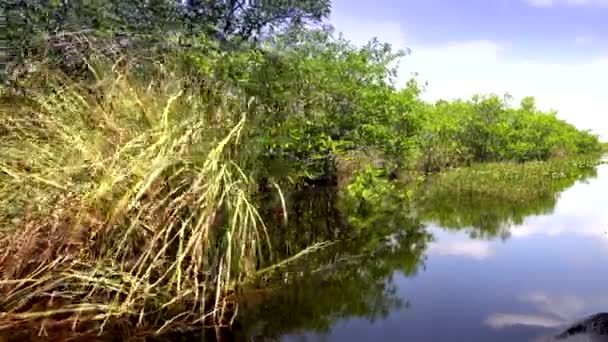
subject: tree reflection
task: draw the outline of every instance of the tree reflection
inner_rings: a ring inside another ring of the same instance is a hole
[[[596,168],[579,169],[570,176],[552,182],[550,192],[537,196],[527,196],[515,197],[511,195],[507,198],[500,196],[483,196],[482,192],[470,186],[461,188],[447,184],[441,180],[433,180],[426,186],[416,202],[418,218],[423,222],[436,224],[445,229],[467,231],[471,238],[480,239],[488,239],[499,237],[504,240],[510,238],[510,227],[523,224],[525,219],[530,216],[548,214],[552,213],[556,205],[560,192],[572,186],[578,180],[585,180],[596,176]],[[506,184],[500,184],[501,189],[494,189],[495,192],[511,192],[518,187],[525,186],[514,180],[510,182],[507,178]],[[471,174],[469,177],[473,179],[476,175]]]
[[[334,188],[323,187],[307,189],[290,197],[288,215],[290,219],[284,228],[283,243],[274,242],[285,258],[292,252],[320,241],[333,239],[339,236],[341,242],[299,259],[282,274],[285,284],[274,290],[268,298],[251,309],[241,313],[239,322],[248,334],[270,337],[304,330],[327,333],[336,321],[348,317],[359,317],[373,321],[387,316],[391,311],[407,306],[407,302],[398,295],[392,277],[396,270],[408,275],[414,275],[424,261],[424,253],[431,238],[422,225],[408,215],[408,201],[401,197],[394,197],[389,193],[372,203],[361,203],[361,199],[343,199]],[[251,331],[252,327],[257,327],[257,332]]]
[[[556,204],[558,194],[579,180],[595,176],[595,169],[589,168],[551,182],[551,191],[545,196],[518,198],[511,195],[509,201],[496,197],[479,196],[475,191],[457,191],[438,180],[431,181],[413,201],[398,189],[381,182],[365,184],[363,188],[373,196],[356,196],[348,195],[334,187],[310,187],[296,191],[284,191],[284,197],[269,192],[258,202],[266,204],[261,213],[266,223],[273,250],[273,259],[258,267],[263,269],[277,260],[286,260],[316,244],[332,240],[336,243],[300,257],[280,269],[269,272],[249,285],[259,290],[243,290],[239,302],[239,315],[232,330],[223,331],[221,341],[266,341],[279,340],[282,335],[304,332],[328,333],[340,319],[361,318],[373,321],[384,318],[391,312],[408,306],[407,300],[398,291],[392,277],[399,272],[407,276],[415,275],[423,265],[432,236],[421,222],[434,222],[447,229],[466,230],[472,238],[508,238],[510,226],[523,223],[527,216],[551,213]],[[510,186],[522,186],[514,181]],[[287,216],[282,212],[285,204]]]

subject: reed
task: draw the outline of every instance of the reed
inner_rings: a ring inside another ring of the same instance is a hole
[[[126,66],[91,64],[90,69],[96,76],[95,82],[73,82],[52,72],[45,75],[46,91],[39,91],[27,100],[3,100],[0,109],[0,276],[0,328],[35,323],[44,326],[53,322],[76,327],[82,322],[95,322],[94,329],[101,329],[112,320],[125,317],[141,326],[156,326],[161,330],[175,322],[221,325],[229,324],[235,311],[225,299],[234,288],[254,273],[258,264],[272,256],[266,229],[251,199],[255,186],[252,176],[251,157],[242,152],[249,119],[255,114],[247,98],[223,84],[209,83],[209,94],[222,94],[220,99],[189,89],[182,81],[161,67],[150,85],[137,81]]]
[[[576,179],[585,177],[589,172],[593,173],[596,165],[601,164],[599,156],[592,155],[567,158],[557,158],[546,161],[535,161],[523,163],[509,162],[485,163],[456,169],[439,174],[433,181],[435,185],[434,189],[439,189],[443,192],[450,192],[457,196],[471,196],[482,198],[499,200],[505,203],[514,203],[525,202],[546,196],[554,195],[572,184]]]

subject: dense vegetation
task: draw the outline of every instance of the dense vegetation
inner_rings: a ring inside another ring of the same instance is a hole
[[[164,327],[179,322],[224,325],[232,322],[231,295],[242,286],[259,286],[259,279],[328,246],[327,240],[353,241],[352,255],[366,255],[382,249],[382,238],[400,228],[402,249],[384,251],[390,255],[413,253],[407,239],[427,240],[408,207],[412,192],[401,189],[390,180],[407,178],[414,183],[416,175],[479,162],[500,161],[522,162],[591,153],[602,149],[597,137],[537,109],[532,98],[525,98],[517,108],[495,95],[475,97],[467,101],[424,103],[419,97],[422,90],[415,80],[397,84],[395,64],[405,54],[375,40],[359,48],[324,27],[313,27],[329,14],[329,2],[320,0],[266,2],[220,1],[190,1],[187,5],[163,0],[146,2],[124,1],[113,5],[103,1],[11,1],[9,35],[15,37],[16,58],[3,89],[0,104],[0,255],[2,320],[16,326],[53,318],[71,328],[79,322],[98,322],[81,328],[99,328],[121,319],[142,326]],[[338,221],[304,224],[313,207],[293,208],[303,186],[310,185],[346,185],[340,195],[333,193],[345,214],[327,216]],[[369,271],[386,276],[386,267]],[[380,277],[368,281],[374,286]]]
[[[571,125],[557,118],[555,112],[541,112],[535,106],[534,98],[530,97],[524,98],[518,108],[508,108],[508,98],[475,96],[471,101],[457,101],[450,103],[441,100],[431,107],[426,127],[422,132],[423,141],[422,145],[426,168],[437,169],[462,161],[470,161],[481,162],[507,160],[517,161],[546,160],[552,157],[581,154],[599,151],[598,138],[588,132],[578,130]]]
[[[276,239],[276,245],[301,243],[306,246],[313,240],[329,239],[337,232],[359,231],[350,238],[299,259],[281,273],[282,280],[265,285],[263,290],[243,293],[240,297],[242,311],[237,325],[227,333],[227,340],[240,340],[233,335],[255,341],[280,338],[286,334],[315,333],[329,333],[340,322],[354,318],[357,322],[382,320],[397,310],[417,310],[421,300],[416,296],[409,298],[408,285],[404,285],[404,279],[393,281],[402,276],[409,278],[427,270],[426,255],[435,243],[442,243],[420,222],[440,224],[443,229],[467,232],[474,239],[509,239],[512,230],[531,216],[548,214],[554,210],[560,193],[575,182],[594,178],[596,161],[583,158],[527,163],[486,163],[433,176],[419,184],[413,205],[418,214],[412,218],[406,194],[385,179],[380,178],[371,171],[359,171],[347,189],[349,195],[341,200],[334,188],[307,188],[295,193],[289,202],[288,215],[294,219],[292,232],[300,232],[299,236]],[[534,185],[539,188],[513,192],[514,189],[525,188]],[[197,339],[198,332],[185,339]]]
[[[551,213],[557,202],[557,198],[562,191],[571,186],[578,180],[595,177],[594,165],[598,162],[583,158],[573,158],[571,159],[555,159],[545,162],[536,161],[522,164],[511,163],[489,163],[479,164],[434,176],[421,186],[416,197],[417,201],[418,218],[425,222],[436,223],[447,229],[467,229],[472,238],[500,236],[507,239],[511,226],[523,224],[526,217]]]

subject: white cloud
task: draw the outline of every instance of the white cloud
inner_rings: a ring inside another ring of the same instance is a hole
[[[564,322],[572,321],[578,317],[579,318],[585,312],[586,304],[584,299],[580,297],[572,295],[555,296],[551,296],[545,292],[541,291],[534,291],[536,292],[531,292],[521,297],[521,300],[533,304],[540,311],[559,319]]]
[[[518,325],[535,326],[540,327],[551,328],[571,324],[589,314],[599,312],[608,302],[608,297],[596,294],[592,294],[584,297],[573,295],[562,295],[552,294],[542,291],[536,291],[525,294],[519,298],[522,301],[531,304],[539,313],[531,314],[497,313],[490,315],[484,322],[493,328],[498,329]]]
[[[458,256],[481,260],[488,258],[492,253],[490,243],[486,241],[474,240],[465,240],[463,241],[440,241],[430,244],[428,251],[429,255],[454,256]]]
[[[515,62],[505,61],[500,58],[500,53],[506,46],[486,41],[473,41],[456,43],[433,47],[412,47],[413,55],[403,61],[402,75],[406,76],[410,71],[418,71],[421,80],[429,81],[428,92],[423,96],[430,101],[442,98],[469,97],[476,93],[493,93],[502,94],[509,92],[517,101],[525,96],[531,95],[536,97],[538,107],[547,110],[553,108],[558,110],[558,116],[584,129],[591,129],[608,138],[608,102],[601,92],[606,88],[608,77],[608,59],[568,64],[556,64],[537,62]]]
[[[563,322],[553,318],[537,315],[514,314],[498,313],[490,316],[486,319],[485,323],[495,329],[499,329],[507,327],[519,325],[540,327],[549,328],[557,327],[563,324]]]
[[[589,5],[600,6],[604,6],[608,5],[608,0],[565,0],[566,4],[575,6],[578,5]]]
[[[552,237],[568,235],[593,238],[600,242],[602,241],[608,243],[608,234],[606,228],[606,222],[608,222],[608,213],[588,219],[577,215],[570,216],[566,215],[555,215],[551,220],[547,220],[547,217],[533,217],[528,219],[526,223],[520,226],[511,227],[511,238],[524,238],[532,236],[543,236]],[[560,223],[555,218],[561,218],[564,223]]]
[[[438,99],[467,98],[476,93],[496,93],[500,95],[509,92],[517,102],[524,96],[535,96],[538,107],[545,110],[554,109],[558,110],[558,117],[562,118],[582,129],[591,129],[604,138],[608,138],[608,104],[604,92],[608,84],[608,58],[566,63],[552,63],[537,61],[511,61],[503,59],[501,53],[513,48],[510,44],[481,39],[455,42],[439,45],[408,44],[406,31],[396,22],[365,20],[341,17],[334,13],[332,21],[336,28],[356,44],[363,44],[374,36],[399,48],[411,48],[413,54],[401,60],[400,71],[401,85],[416,71],[419,75],[418,79],[429,83],[423,98],[432,101]]]
[[[599,242],[604,243],[608,248],[608,212],[605,208],[605,190],[608,185],[608,166],[602,165],[597,168],[598,178],[590,180],[588,184],[579,184],[562,193],[552,215],[528,218],[523,225],[511,228],[511,238],[524,238],[532,236],[553,236],[566,235],[592,238]]]

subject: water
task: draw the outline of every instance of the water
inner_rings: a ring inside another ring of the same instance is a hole
[[[247,320],[249,335],[288,342],[321,341],[532,341],[556,333],[566,325],[589,314],[608,310],[608,203],[605,198],[608,187],[608,165],[600,165],[596,174],[589,174],[558,195],[540,202],[499,210],[490,202],[480,201],[466,210],[429,216],[417,233],[393,237],[394,245],[371,257],[356,258],[356,254],[341,253],[349,261],[339,268],[308,277],[274,296],[273,300],[256,308],[255,318]]]
[[[285,223],[282,210],[275,211],[277,199],[270,197],[261,201],[270,207],[260,213],[267,218],[276,217],[277,225],[270,224],[273,252],[284,258],[322,241],[338,241],[296,259],[285,269],[273,273],[252,291],[244,290],[237,320],[232,329],[210,329],[203,332],[183,333],[178,330],[166,336],[150,337],[149,341],[281,341],[285,342],[392,341],[432,342],[451,341],[545,341],[576,321],[591,314],[608,311],[608,202],[604,200],[608,187],[608,163],[594,168],[583,169],[573,177],[557,179],[552,184],[555,192],[539,197],[517,198],[516,202],[473,196],[466,192],[454,194],[443,183],[430,179],[414,202],[385,184],[365,183],[362,189],[374,195],[361,200],[343,199],[335,188],[311,188],[286,194],[289,220]],[[506,191],[521,189],[522,184],[507,184]],[[479,187],[479,178],[468,178],[464,178]],[[567,341],[591,341],[587,339],[571,339]],[[606,337],[592,341],[607,341]]]

